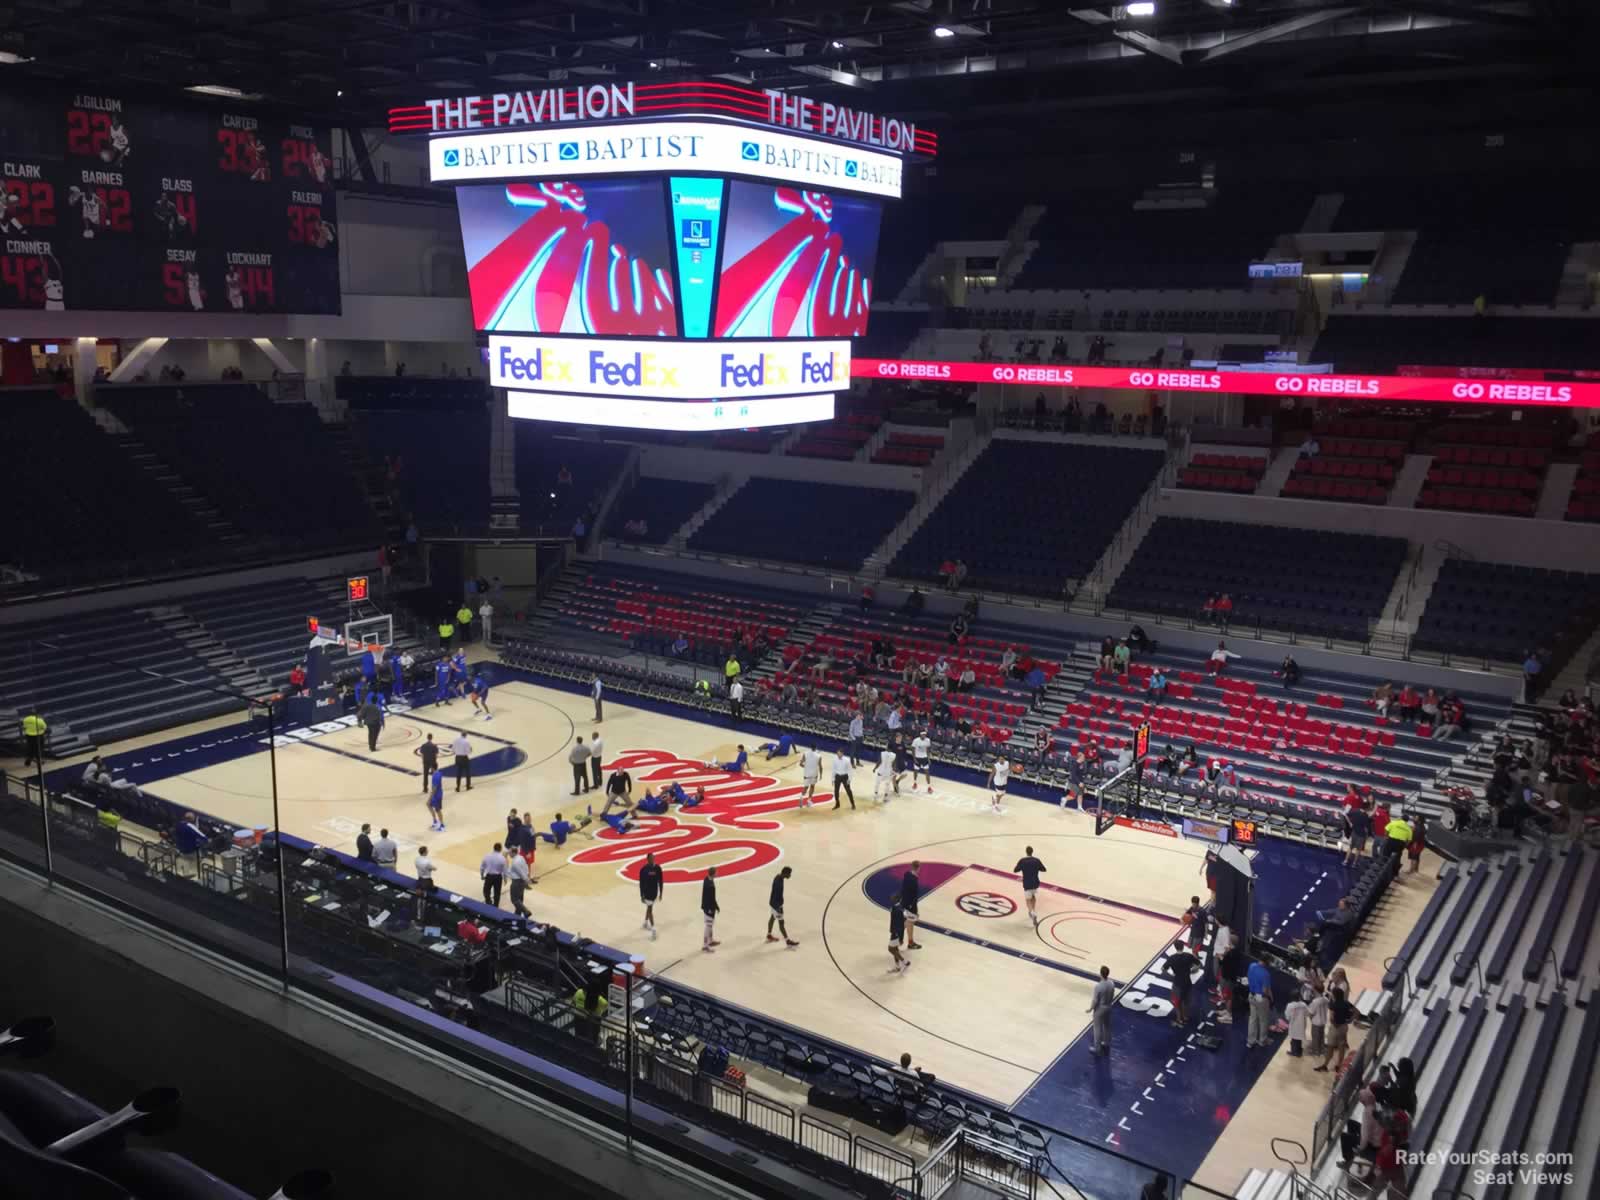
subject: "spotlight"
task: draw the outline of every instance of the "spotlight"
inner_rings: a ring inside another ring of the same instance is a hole
[[[1155,15],[1156,7],[1154,0],[1133,0],[1125,6],[1124,12],[1128,17],[1149,17]]]
[[[940,25],[935,27],[932,32],[936,38],[945,39],[950,38],[955,36],[955,31],[947,26]]]

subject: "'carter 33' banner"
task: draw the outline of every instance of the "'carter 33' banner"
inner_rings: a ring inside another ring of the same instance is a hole
[[[328,131],[228,107],[167,108],[114,95],[81,93],[0,95],[0,309],[129,310],[336,314],[341,310],[331,146]]]

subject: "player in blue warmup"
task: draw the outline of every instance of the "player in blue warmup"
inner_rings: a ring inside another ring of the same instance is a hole
[[[436,665],[436,693],[435,706],[450,703],[450,671],[448,663],[444,660],[440,660]]]
[[[474,675],[471,681],[471,699],[476,713],[480,713],[487,720],[494,719],[487,703],[489,691],[489,686],[481,671]]]
[[[730,773],[737,774],[743,774],[747,772],[748,753],[743,745],[739,744],[737,748],[737,755],[733,761],[725,763],[716,763],[710,764]]]
[[[659,795],[647,790],[645,797],[637,804],[637,811],[651,815],[665,815],[669,809],[669,802],[665,792]]]
[[[463,651],[457,650],[450,660],[450,677],[452,694],[463,697],[467,695],[468,681],[466,658]]]
[[[430,828],[434,831],[443,831],[445,827],[442,816],[443,798],[443,772],[435,770],[432,777],[432,789],[429,795],[427,805],[430,816]]]
[[[791,735],[783,733],[776,742],[764,743],[759,749],[765,752],[766,759],[770,761],[773,757],[788,757],[793,751],[793,739]]]

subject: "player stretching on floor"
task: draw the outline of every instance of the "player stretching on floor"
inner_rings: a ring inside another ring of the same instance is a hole
[[[1001,802],[1006,793],[1011,769],[1011,762],[1006,757],[1001,756],[994,762],[992,777],[993,798],[992,803],[992,813],[1003,813]]]
[[[488,702],[489,686],[481,671],[472,676],[470,697],[476,714],[480,713],[487,720],[492,720],[493,716],[489,709]]]
[[[663,870],[655,861],[653,853],[648,853],[644,864],[641,868],[639,879],[640,897],[645,909],[643,926],[652,941],[656,940],[657,934],[654,913],[654,905],[663,898]]]
[[[905,937],[907,924],[906,914],[900,900],[896,897],[890,912],[890,927],[888,949],[894,961],[893,972],[900,973],[908,969],[911,964],[909,957],[902,956],[900,946]]]
[[[1040,885],[1039,875],[1046,872],[1046,868],[1038,858],[1034,857],[1033,846],[1025,846],[1025,856],[1018,861],[1013,870],[1021,877],[1028,914],[1033,925],[1036,929],[1039,923],[1036,911],[1036,895]]]
[[[767,943],[776,942],[780,939],[772,934],[773,927],[776,923],[787,949],[797,947],[799,943],[789,937],[784,920],[784,884],[792,875],[792,867],[786,866],[773,879],[769,898],[770,912],[766,938]]]
[[[921,776],[927,784],[929,794],[932,794],[930,766],[931,741],[925,730],[919,732],[912,742],[913,776],[913,792],[918,791],[917,776]]]

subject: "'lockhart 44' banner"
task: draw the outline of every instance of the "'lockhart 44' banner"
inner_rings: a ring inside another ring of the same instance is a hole
[[[60,310],[129,310],[337,314],[340,300],[334,185],[328,133],[286,120],[223,107],[164,107],[106,94],[0,95],[0,308]]]

